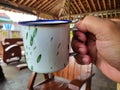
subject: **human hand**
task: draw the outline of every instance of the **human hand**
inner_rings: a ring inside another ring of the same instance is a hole
[[[106,76],[115,81],[120,82],[120,47],[120,21],[115,21],[117,20],[111,21],[113,20],[102,19],[95,17],[91,16],[87,16],[86,18],[81,21],[77,23],[76,22],[76,26],[79,30],[80,31],[75,31],[73,36],[72,43],[72,47],[75,52],[80,53],[75,56],[77,62],[81,64],[87,64],[91,62],[95,64]]]

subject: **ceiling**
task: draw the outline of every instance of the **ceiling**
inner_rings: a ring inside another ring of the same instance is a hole
[[[82,18],[86,15],[90,14],[101,17],[110,18],[116,17],[120,17],[120,0],[0,0],[0,9],[8,10],[18,12],[23,12],[33,14],[44,18],[55,19],[67,19]]]

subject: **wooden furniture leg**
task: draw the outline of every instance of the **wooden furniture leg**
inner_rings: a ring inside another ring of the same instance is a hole
[[[28,68],[27,64],[26,63],[24,64],[20,64],[15,67],[19,70],[20,70]]]
[[[32,74],[29,81],[27,88],[27,90],[33,90],[33,87],[37,74],[36,72],[32,72]]]

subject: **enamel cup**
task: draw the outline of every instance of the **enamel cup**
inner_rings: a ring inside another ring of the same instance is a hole
[[[67,65],[69,58],[69,24],[67,24],[71,21],[65,20],[39,20],[35,21],[31,21],[19,22],[20,26],[21,26],[21,30],[23,38],[24,45],[26,58],[26,61],[29,69],[36,72],[41,73],[49,73],[57,71],[63,69]]]

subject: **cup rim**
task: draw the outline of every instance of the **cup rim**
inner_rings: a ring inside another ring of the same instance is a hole
[[[62,24],[66,24],[72,22],[69,20],[35,20],[31,21],[24,21],[18,22],[18,24],[28,26],[34,26],[47,25],[51,25]]]

